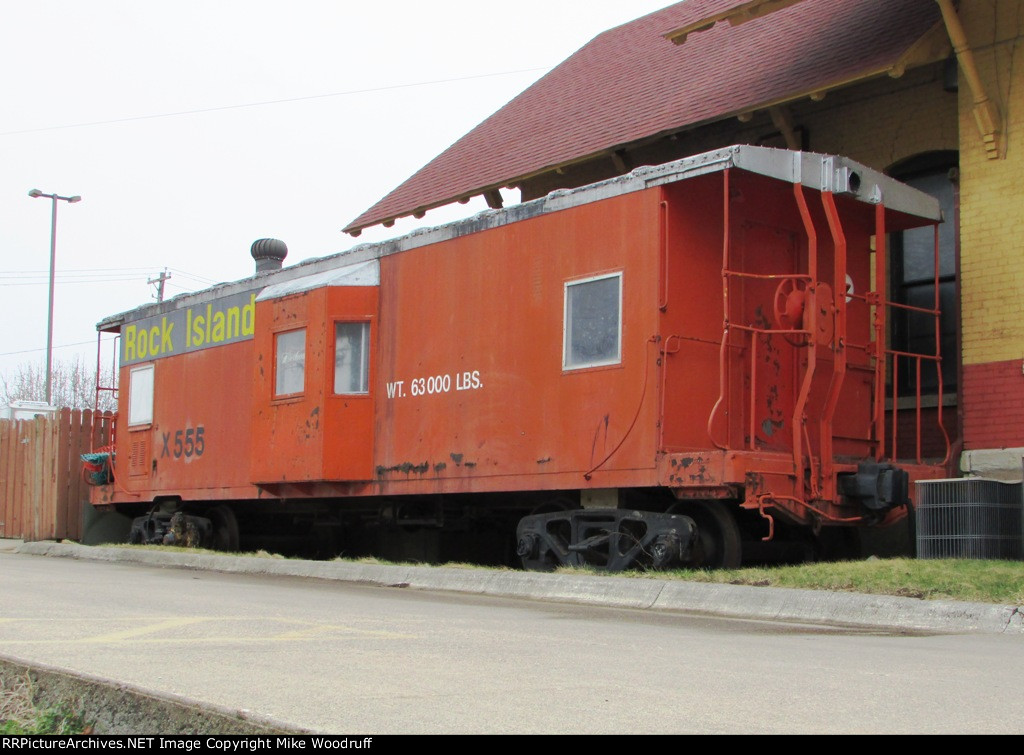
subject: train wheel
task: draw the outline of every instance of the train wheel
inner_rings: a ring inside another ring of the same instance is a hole
[[[210,509],[207,514],[214,527],[212,546],[216,550],[234,552],[239,550],[240,541],[238,524],[234,513],[228,505],[220,505]]]
[[[579,503],[566,495],[561,495],[546,500],[542,503],[537,505],[530,513],[532,515],[544,514],[572,510],[580,508]]]
[[[559,558],[546,549],[541,556],[539,542],[536,534],[527,534],[520,539],[517,526],[516,550],[523,568],[528,571],[553,571],[559,564]],[[579,503],[566,495],[559,495],[545,500],[533,508],[529,516],[560,513],[581,508]],[[546,531],[549,535],[566,546],[572,538],[571,528],[568,521],[548,523]],[[579,566],[579,554],[574,554],[574,565]]]
[[[693,557],[686,566],[693,568],[739,568],[741,561],[741,541],[739,528],[733,515],[722,502],[694,500],[674,504],[669,508],[668,513],[685,515],[691,517],[697,525],[697,540],[693,548]]]

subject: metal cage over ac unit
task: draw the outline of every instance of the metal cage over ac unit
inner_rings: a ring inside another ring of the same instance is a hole
[[[1018,560],[1024,558],[1024,524],[1021,519],[1024,508],[1024,485],[978,478],[917,481],[916,541],[918,558],[958,558]]]

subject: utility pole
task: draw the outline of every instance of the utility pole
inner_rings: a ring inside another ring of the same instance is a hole
[[[156,284],[157,289],[156,292],[156,300],[158,303],[163,301],[164,297],[164,282],[172,277],[166,267],[163,272],[158,277],[146,280],[148,284]]]

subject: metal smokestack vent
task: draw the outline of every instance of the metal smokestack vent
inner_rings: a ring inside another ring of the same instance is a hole
[[[256,263],[256,274],[273,271],[281,270],[283,261],[287,255],[287,246],[282,240],[267,238],[253,242],[250,253]]]

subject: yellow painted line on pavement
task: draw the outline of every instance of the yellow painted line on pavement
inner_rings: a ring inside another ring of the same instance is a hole
[[[150,637],[134,639],[130,642],[133,646],[150,644],[155,646],[180,644],[203,645],[223,644],[232,645],[254,645],[284,642],[285,644],[312,638],[288,636],[284,635],[262,637],[210,636],[159,638]],[[49,640],[24,640],[4,641],[3,646],[28,645],[45,645],[104,644],[94,641],[53,639]],[[329,639],[337,641],[411,639],[416,639],[412,636],[392,635],[382,635],[373,637],[348,635],[339,635]],[[116,642],[108,644],[120,644]]]
[[[416,635],[386,631],[364,630],[345,626],[331,625],[316,625],[283,633],[268,638],[276,641],[281,640],[301,640],[334,632],[345,635],[364,636],[374,638],[399,639],[412,639]]]
[[[10,645],[69,644],[175,644],[205,642],[236,644],[256,644],[266,642],[289,642],[316,638],[351,639],[361,638],[374,639],[415,639],[414,634],[384,630],[363,629],[347,625],[328,624],[292,619],[272,618],[260,620],[249,617],[208,617],[175,617],[137,627],[78,638],[58,637],[43,639],[38,638],[28,639],[4,638],[2,643]],[[245,622],[250,629],[267,628],[270,624],[299,625],[297,628],[263,636],[235,635],[219,636],[205,633],[201,630],[191,632],[187,637],[174,635],[157,638],[151,635],[204,624],[233,623]],[[0,620],[9,623],[43,622],[50,625],[50,620],[22,619]],[[84,622],[79,618],[74,621],[79,625]],[[97,621],[109,621],[112,619],[101,619]]]
[[[214,620],[208,617],[179,617],[133,629],[129,629],[70,641],[74,643],[105,643],[122,641],[136,638],[162,631],[176,629]]]
[[[304,627],[274,636],[285,640],[291,638],[300,639],[317,634],[333,631],[349,634],[408,639],[417,636],[408,633],[383,630],[362,629],[346,624],[324,624],[317,622],[299,619],[268,619],[286,624],[296,624]]]

